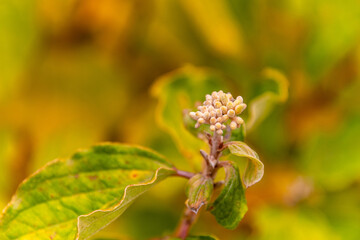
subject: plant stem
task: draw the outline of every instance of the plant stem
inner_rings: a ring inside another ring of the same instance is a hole
[[[188,208],[186,206],[180,223],[177,229],[176,233],[176,237],[180,238],[184,240],[188,235],[189,231],[196,219],[197,215]]]
[[[205,161],[205,165],[203,171],[202,171],[204,175],[214,178],[219,167],[218,163],[218,159],[221,155],[221,150],[223,147],[223,137],[216,133],[209,139],[210,149],[210,153],[208,154],[201,150],[200,152],[203,157]],[[190,210],[187,206],[185,209],[176,232],[175,236],[184,240],[188,236],[190,229],[199,215]],[[176,169],[176,176],[180,176],[186,178],[190,178],[196,174],[187,172]],[[219,182],[218,185],[222,185]]]
[[[175,176],[183,177],[189,179],[195,175],[195,174],[190,172],[184,171],[178,169],[174,169],[176,170]]]

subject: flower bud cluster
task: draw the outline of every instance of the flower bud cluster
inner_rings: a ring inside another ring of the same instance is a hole
[[[236,99],[229,93],[225,93],[221,90],[217,92],[215,91],[210,95],[206,95],[206,99],[203,103],[203,105],[198,107],[198,111],[194,112],[190,112],[190,117],[197,121],[195,126],[196,128],[203,124],[210,124],[210,130],[217,133],[217,134],[222,135],[223,131],[227,127],[227,123],[230,122],[229,125],[230,129],[233,130],[240,127],[244,122],[242,118],[237,116],[246,108],[246,104],[243,103],[243,99],[240,95]]]

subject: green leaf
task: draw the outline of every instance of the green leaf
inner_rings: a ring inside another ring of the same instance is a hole
[[[29,239],[86,239],[90,236],[106,226],[123,213],[133,200],[158,182],[174,173],[169,163],[153,151],[138,147],[108,143],[95,146],[87,150],[78,151],[71,158],[56,160],[48,164],[22,183],[0,218],[0,237],[7,240],[16,239],[22,240]]]
[[[200,140],[187,130],[183,120],[183,113],[184,109],[190,109],[194,108],[196,102],[205,100],[205,95],[214,91],[219,91],[222,87],[221,82],[223,81],[214,73],[206,69],[193,67],[193,66],[188,65],[164,76],[159,78],[153,86],[151,91],[153,96],[159,100],[157,107],[156,120],[160,127],[161,127],[168,133],[169,133],[179,149],[186,157],[186,159],[190,159],[189,163],[195,167],[200,169],[202,160],[198,150],[207,146],[204,142]]]
[[[202,174],[197,174],[191,178],[188,182],[187,187],[187,195],[188,199],[186,202],[187,206],[194,212],[197,213],[198,211],[201,207],[209,202],[213,192],[213,179],[210,177],[205,176]]]
[[[264,172],[264,166],[262,162],[261,162],[257,153],[253,150],[246,144],[243,142],[238,141],[236,142],[232,142],[232,144],[228,146],[229,149],[231,153],[235,155],[240,157],[244,157],[248,159],[247,162],[243,176],[243,181],[246,187],[247,188],[256,183],[260,181],[263,176]]]
[[[242,184],[238,168],[236,164],[232,162],[222,162],[227,163],[224,167],[226,176],[224,187],[215,202],[210,205],[209,209],[216,219],[218,223],[226,228],[231,229],[235,229],[247,211],[247,204],[245,196],[245,191]]]
[[[264,93],[252,100],[249,104],[249,118],[247,121],[247,130],[248,132],[256,128],[256,126],[262,122],[270,113],[277,103],[285,102],[288,98],[288,93],[289,83],[286,77],[280,72],[274,69],[270,68],[266,68],[263,72],[265,79],[272,79],[276,83],[278,87],[278,93],[268,91]]]

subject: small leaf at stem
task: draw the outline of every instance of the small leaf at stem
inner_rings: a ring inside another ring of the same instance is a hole
[[[257,153],[253,150],[246,144],[243,142],[238,141],[236,142],[232,142],[232,144],[228,146],[229,149],[232,154],[240,157],[244,157],[247,158],[247,163],[243,176],[243,181],[246,187],[247,188],[256,183],[260,181],[263,176],[264,172],[264,166],[262,162],[261,162]]]
[[[186,191],[188,199],[186,202],[187,206],[196,214],[201,207],[202,206],[208,203],[212,195],[213,191],[213,179],[210,177],[204,176],[201,174],[197,174],[189,180],[187,186]]]
[[[208,208],[215,217],[218,223],[224,227],[228,229],[235,229],[247,211],[247,204],[245,196],[245,191],[242,184],[238,168],[236,164],[232,162],[228,162],[224,167],[226,176],[225,181],[224,187],[214,203],[210,204]]]
[[[107,143],[95,146],[87,150],[77,152],[71,158],[56,160],[50,163],[23,182],[0,218],[0,233],[1,239],[11,240],[15,239],[19,240],[34,239],[44,240],[71,239],[86,239],[110,223],[123,213],[130,204],[140,195],[158,182],[175,173],[170,164],[162,157],[150,150],[138,147]]]

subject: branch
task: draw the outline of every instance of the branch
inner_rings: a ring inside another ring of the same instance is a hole
[[[173,169],[177,172],[173,175],[176,176],[182,177],[188,179],[192,178],[195,174],[190,172],[179,170],[175,168]]]
[[[196,214],[188,208],[186,207],[184,211],[183,216],[179,225],[176,232],[176,237],[180,238],[183,240],[185,240],[188,235],[189,231],[196,219]]]

